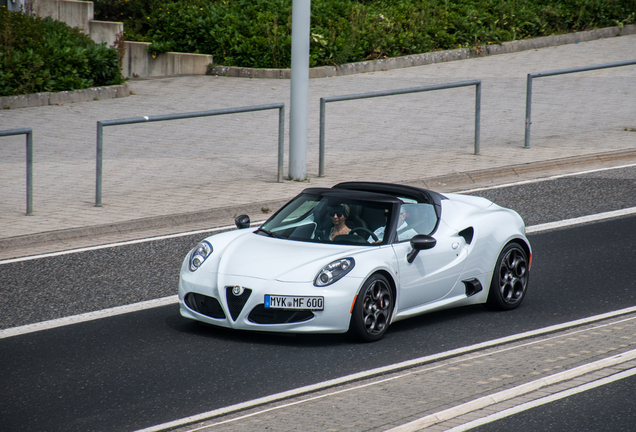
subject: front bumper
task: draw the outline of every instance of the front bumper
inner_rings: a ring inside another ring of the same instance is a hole
[[[182,267],[179,283],[179,292],[180,312],[182,316],[210,324],[235,329],[277,332],[304,333],[308,332],[321,333],[345,333],[349,327],[352,304],[362,282],[360,278],[346,277],[327,287],[316,288],[312,282],[283,282],[275,280],[267,280],[241,276],[225,275],[207,272],[202,268],[194,272]],[[267,309],[263,306],[265,294],[287,296],[324,296],[324,309],[319,311]],[[243,287],[244,291],[238,296],[232,294],[232,288],[236,286]]]

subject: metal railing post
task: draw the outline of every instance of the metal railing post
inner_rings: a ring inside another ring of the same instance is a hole
[[[480,125],[481,103],[481,82],[476,84],[476,89],[475,112],[475,127],[474,150],[474,154],[479,156],[480,152]]]
[[[95,203],[95,207],[102,207],[102,176],[103,154],[103,125],[99,120],[97,123],[97,130],[96,153],[96,182]]]
[[[278,182],[281,183],[283,182],[283,173],[284,151],[284,135],[285,113],[285,109],[284,105],[279,108],[279,118],[278,141]]]
[[[324,166],[325,144],[325,114],[326,102],[324,97],[320,99],[320,119],[319,142],[319,177],[324,177]]]
[[[27,169],[26,173],[27,179],[26,178],[27,188],[27,209],[26,216],[33,216],[33,146],[32,131],[30,128],[26,135],[26,149]]]
[[[26,208],[26,216],[33,216],[33,132],[31,128],[20,128],[22,129],[0,130],[0,137],[7,136],[26,135]]]
[[[526,105],[525,126],[524,148],[530,148],[530,138],[531,116],[531,110],[532,88],[532,84],[533,74],[528,74],[527,77]]]

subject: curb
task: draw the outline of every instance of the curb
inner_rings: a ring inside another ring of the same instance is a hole
[[[217,208],[194,212],[144,218],[124,222],[45,232],[0,239],[0,250],[22,247],[37,243],[61,242],[74,239],[104,235],[128,233],[135,231],[154,229],[173,228],[195,223],[213,227],[222,220],[232,219],[239,214],[250,214],[257,221],[256,215],[261,215],[263,207],[276,209],[289,201],[290,197],[286,199]],[[601,165],[623,160],[636,159],[636,149],[562,158],[539,162],[535,162],[490,169],[476,170],[422,179],[406,180],[399,183],[445,192],[457,191],[505,179],[511,182],[548,175],[555,170],[562,170],[566,167],[571,170],[580,169],[590,164]]]
[[[280,200],[216,208],[188,213],[142,218],[123,222],[60,230],[11,237],[0,239],[0,250],[15,248],[38,243],[61,242],[81,238],[124,233],[142,230],[157,229],[182,226],[194,223],[202,224],[217,223],[221,219],[232,219],[239,214],[249,214],[253,215],[262,214],[261,208],[266,207],[275,209],[286,203],[289,199]]]
[[[610,27],[601,29],[529,39],[486,45],[474,48],[464,48],[398,57],[353,63],[336,66],[328,66],[309,68],[309,78],[321,78],[389,70],[459,60],[502,54],[589,41],[619,36],[623,36],[636,34],[636,25],[627,25],[622,27]],[[291,69],[266,69],[220,66],[211,66],[206,74],[227,77],[281,79],[291,79]]]
[[[70,91],[37,93],[15,96],[8,96],[0,97],[0,109],[6,109],[26,108],[52,105],[62,105],[66,103],[86,102],[96,100],[126,97],[130,95],[130,91],[128,83],[119,85],[100,87],[93,87],[86,89]]]

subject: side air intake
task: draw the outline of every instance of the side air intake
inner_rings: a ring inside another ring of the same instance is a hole
[[[469,297],[481,291],[482,291],[483,288],[481,284],[478,279],[474,278],[472,279],[462,281],[465,285],[466,291],[466,295]]]
[[[215,298],[196,293],[188,293],[184,300],[186,305],[192,310],[212,318],[221,319],[227,318],[218,300]]]
[[[464,238],[467,244],[471,244],[474,235],[474,231],[473,227],[470,227],[463,230],[458,233],[459,235],[460,236]]]

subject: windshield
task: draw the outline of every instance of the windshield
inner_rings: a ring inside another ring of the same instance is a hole
[[[384,244],[387,240],[384,235],[385,228],[393,210],[393,202],[375,202],[307,194],[301,194],[283,208],[262,226],[257,233],[274,237],[302,241],[362,245],[371,245]]]

